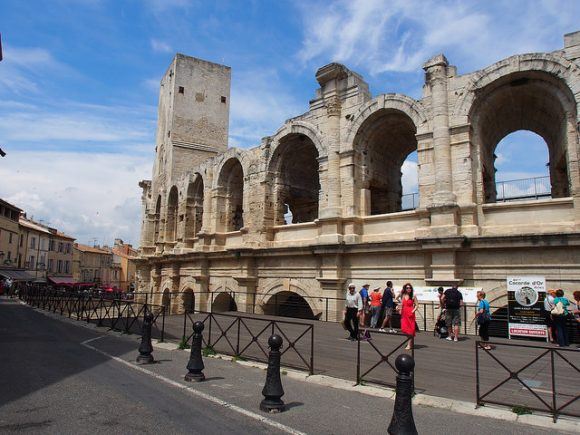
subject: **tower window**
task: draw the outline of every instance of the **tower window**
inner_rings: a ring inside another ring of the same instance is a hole
[[[184,88],[183,86],[179,86],[178,89],[178,93],[183,94],[184,94]]]
[[[225,96],[221,96],[221,103],[226,103],[227,100]]]

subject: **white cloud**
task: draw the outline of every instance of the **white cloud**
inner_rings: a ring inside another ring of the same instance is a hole
[[[418,192],[418,170],[417,163],[408,159],[404,161],[401,171],[402,173],[402,178],[403,194],[407,194],[414,193]]]
[[[163,53],[171,53],[174,51],[172,47],[167,43],[163,41],[153,38],[150,41],[151,47],[154,52]]]
[[[85,243],[95,237],[102,243],[110,243],[117,237],[134,244],[138,245],[141,219],[140,189],[137,183],[142,179],[151,177],[153,154],[136,156],[132,153],[114,154],[50,152],[24,152],[14,151],[4,158],[0,167],[0,177],[3,181],[0,187],[0,197],[22,208],[37,220],[41,219],[53,226]]]
[[[450,61],[468,69],[479,68],[512,54],[533,51],[553,50],[561,46],[563,33],[576,30],[578,26],[577,18],[580,13],[580,2],[571,2],[508,0],[483,3],[473,2],[422,0],[395,0],[387,2],[380,0],[342,0],[331,3],[306,1],[300,8],[304,23],[303,45],[297,56],[303,63],[337,61],[363,67],[373,74],[392,71],[405,72],[419,70],[423,62],[439,52],[446,52],[450,57]]]

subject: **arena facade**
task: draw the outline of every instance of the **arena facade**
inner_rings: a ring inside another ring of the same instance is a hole
[[[149,294],[156,304],[171,300],[171,312],[181,312],[185,303],[207,311],[213,302],[227,300],[242,310],[261,313],[278,298],[303,297],[316,317],[341,311],[342,303],[329,298],[343,298],[347,281],[383,286],[388,278],[399,288],[407,280],[418,286],[458,285],[485,289],[492,304],[506,304],[506,277],[513,275],[545,275],[548,287],[562,287],[569,293],[580,288],[580,174],[579,170],[580,32],[564,35],[564,48],[553,52],[514,55],[484,69],[462,75],[440,54],[424,63],[425,81],[421,100],[395,93],[372,96],[362,76],[335,62],[316,71],[318,86],[307,112],[286,121],[272,136],[263,138],[260,145],[250,149],[228,148],[230,68],[179,54],[173,60],[161,82],[153,179],[142,181],[142,213],[141,254],[138,264],[138,290]],[[517,130],[530,130],[545,139],[549,153],[549,180],[546,195],[508,200],[497,188],[494,165],[496,145],[507,135]],[[401,166],[409,154],[418,152],[418,193],[413,204],[402,193]]]

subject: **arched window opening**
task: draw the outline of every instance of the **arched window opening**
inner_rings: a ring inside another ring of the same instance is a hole
[[[177,230],[177,223],[178,201],[178,192],[176,186],[173,186],[170,191],[168,199],[167,213],[166,224],[166,241],[170,242],[174,242],[176,240]]]
[[[237,311],[237,305],[232,295],[228,292],[222,292],[217,295],[214,300],[212,304],[212,312],[218,312]]]
[[[165,289],[163,292],[162,297],[162,304],[164,308],[166,314],[169,314],[170,312],[171,298],[169,289]]]
[[[505,136],[498,144],[494,153],[495,191],[485,192],[489,195],[486,201],[495,195],[495,201],[506,201],[547,198],[551,197],[551,185],[550,180],[548,146],[542,137],[530,131],[520,130]]]
[[[414,163],[410,163],[417,149],[416,128],[410,117],[401,111],[390,109],[383,109],[370,116],[362,125],[355,138],[355,144],[359,166],[359,182],[362,189],[364,201],[364,213],[375,215],[397,212],[414,207],[414,192],[409,192],[410,196],[403,198],[404,190],[403,183],[408,177],[403,178],[405,171],[416,166],[416,156]]]
[[[186,239],[192,239],[202,230],[203,216],[204,186],[203,180],[199,175],[194,182],[189,184],[187,192],[187,209],[185,235]]]
[[[276,156],[273,161],[273,170],[275,174],[275,194],[278,212],[275,220],[277,225],[296,223],[311,222],[318,218],[320,189],[318,151],[310,138],[301,134],[292,134],[281,139]]]
[[[183,306],[184,311],[188,313],[193,313],[195,310],[195,296],[192,289],[187,289],[183,292],[182,296],[182,300]]]
[[[480,92],[470,113],[473,127],[473,143],[479,150],[482,187],[481,195],[483,202],[490,203],[501,201],[519,199],[532,199],[546,197],[558,198],[570,196],[567,155],[568,139],[568,120],[576,118],[573,100],[567,87],[552,76],[541,72],[527,72],[520,74],[513,74],[497,80],[486,87]],[[504,170],[500,171],[505,155],[505,146],[515,141],[523,143],[516,146],[510,162],[505,161]],[[542,176],[543,172],[537,168],[546,163],[549,179],[538,180],[536,176]],[[547,159],[544,151],[537,155],[536,150],[541,149],[538,136],[542,139],[547,149]],[[530,165],[536,165],[533,172],[523,169]],[[497,149],[501,141],[502,147]],[[505,166],[510,167],[506,172]],[[517,135],[511,136],[516,131]]]
[[[313,311],[305,298],[295,292],[289,291],[282,291],[271,296],[263,308],[264,314],[268,315],[288,317],[314,320],[315,318]]]
[[[417,150],[409,154],[403,163],[401,170],[402,182],[402,188],[401,209],[402,211],[415,209],[419,207],[418,170],[418,161]]]
[[[220,189],[220,224],[225,232],[238,231],[244,226],[243,205],[243,198],[244,178],[242,166],[237,159],[232,158],[226,162],[222,168],[218,184]]]
[[[157,243],[159,240],[160,227],[161,207],[161,196],[159,195],[157,199],[155,210],[154,223],[154,243]]]

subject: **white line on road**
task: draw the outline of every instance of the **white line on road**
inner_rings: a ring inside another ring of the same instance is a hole
[[[258,421],[287,433],[295,435],[306,435],[305,433],[297,430],[256,413],[245,409],[238,406],[222,400],[209,394],[199,391],[146,369],[140,366],[135,365],[127,361],[92,346],[89,343],[105,337],[101,336],[87,340],[80,343],[83,346],[97,352],[129,367],[133,369],[141,372],[172,386],[185,391],[193,395],[229,409],[233,411]]]

